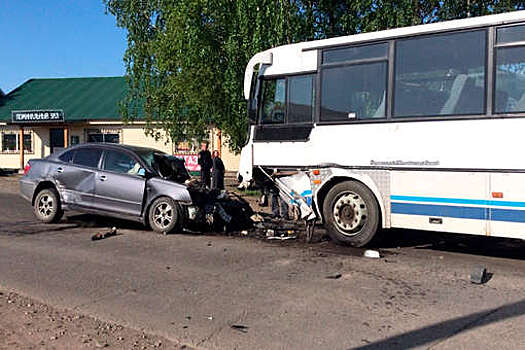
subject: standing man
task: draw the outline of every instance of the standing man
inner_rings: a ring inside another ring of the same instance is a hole
[[[224,190],[224,180],[225,168],[223,163],[220,157],[219,158],[219,154],[218,150],[214,150],[213,153],[213,168],[212,172],[213,174],[212,189]]]
[[[210,189],[211,182],[210,171],[212,167],[212,161],[211,154],[208,149],[208,142],[201,142],[201,150],[198,155],[198,164],[200,165],[201,171],[200,169],[201,181]]]

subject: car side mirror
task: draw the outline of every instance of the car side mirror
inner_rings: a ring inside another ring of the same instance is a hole
[[[142,176],[140,177],[145,177],[146,175],[146,170],[144,168],[140,168],[137,173],[137,175]]]

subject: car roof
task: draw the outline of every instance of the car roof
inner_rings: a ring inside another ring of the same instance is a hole
[[[98,147],[106,149],[124,150],[133,151],[131,152],[150,151],[164,153],[162,151],[152,148],[128,145],[123,144],[107,143],[85,143],[70,147],[64,150],[65,151],[84,148],[89,147]]]

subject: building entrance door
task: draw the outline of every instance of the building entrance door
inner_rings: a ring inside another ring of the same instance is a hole
[[[50,131],[50,150],[51,154],[58,151],[62,150],[65,146],[64,139],[65,141],[64,134],[64,129],[62,128],[51,128]]]

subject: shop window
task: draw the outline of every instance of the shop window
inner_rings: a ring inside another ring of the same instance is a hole
[[[18,135],[16,134],[3,134],[2,139],[2,151],[5,152],[13,152],[18,151]]]
[[[12,153],[19,152],[19,133],[2,133],[2,152],[7,153]],[[32,153],[33,151],[32,137],[32,133],[25,133],[23,137],[24,147],[24,153]]]
[[[27,152],[31,153],[33,152],[32,147],[32,135],[30,134],[25,134],[23,135],[24,151]]]
[[[87,142],[90,143],[100,142],[111,143],[120,143],[120,137],[119,133],[88,133],[87,138]]]
[[[70,144],[73,145],[71,146],[76,145],[80,143],[80,137],[76,135],[72,135],[70,139]]]

